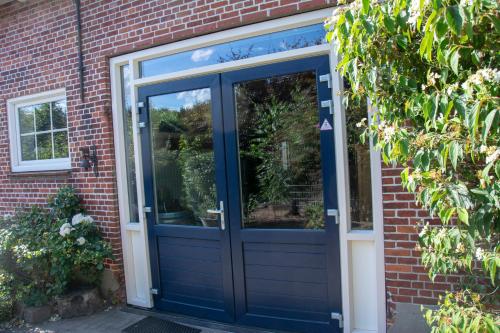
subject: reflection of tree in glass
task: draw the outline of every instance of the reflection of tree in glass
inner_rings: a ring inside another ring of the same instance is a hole
[[[345,86],[343,102],[346,110],[347,145],[348,151],[349,173],[351,215],[352,227],[355,229],[370,229],[372,226],[372,208],[371,185],[370,158],[369,144],[366,141],[363,145],[360,141],[360,135],[362,132],[362,127],[355,126],[367,117],[367,104],[365,99],[360,100],[351,98],[349,96],[351,89],[345,79]]]
[[[177,110],[161,109],[152,110],[153,123],[156,128],[152,129],[154,133],[156,180],[158,203],[163,204],[162,211],[166,212],[188,210],[192,212],[198,222],[204,223],[207,209],[214,207],[216,202],[215,173],[215,168],[212,144],[212,128],[210,102],[199,102],[194,105]]]
[[[238,85],[236,93],[238,115],[240,152],[244,208],[246,216],[250,216],[258,207],[279,205],[288,207],[288,216],[298,216],[305,212],[299,206],[311,201],[321,201],[320,189],[302,198],[296,198],[297,191],[291,189],[305,189],[309,190],[321,181],[318,120],[315,75],[306,73],[248,82]],[[310,224],[306,227],[314,227],[322,221]],[[310,219],[316,218],[315,214]]]

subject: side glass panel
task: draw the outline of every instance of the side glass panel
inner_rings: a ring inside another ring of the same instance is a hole
[[[324,36],[325,34],[323,24],[316,24],[310,26],[302,27],[239,40],[226,43],[157,58],[140,62],[140,77],[146,77],[174,72],[193,68],[249,58],[269,54],[321,44],[325,43]]]
[[[217,207],[216,201],[215,168],[212,133],[212,121],[210,88],[201,89],[149,97],[149,108],[151,124],[156,206],[159,224],[170,224],[214,227],[218,225],[216,216],[212,214],[207,214],[207,210]]]
[[[243,216],[243,227],[248,228],[299,228],[320,229],[324,228],[323,190],[321,171],[319,114],[317,102],[316,77],[314,71],[245,82],[235,85],[235,101],[238,126],[240,178]]]
[[[368,140],[363,145],[360,141],[360,135],[363,129],[356,124],[366,120],[368,115],[368,111],[366,100],[360,101],[352,101],[348,105],[346,97],[344,100],[346,113],[347,140],[349,173],[350,201],[351,230],[369,230],[373,229],[372,194],[370,148]],[[350,87],[345,83],[345,93],[349,93]]]
[[[121,73],[122,106],[122,112],[123,116],[125,149],[126,158],[125,162],[126,166],[127,178],[129,209],[129,222],[138,224],[139,220],[138,206],[137,199],[137,189],[134,152],[132,112],[131,103],[130,88],[131,73],[128,65],[124,65],[120,67]]]

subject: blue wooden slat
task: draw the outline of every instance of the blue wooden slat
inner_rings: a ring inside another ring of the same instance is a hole
[[[284,281],[291,281],[315,283],[328,283],[326,269],[299,268],[291,267],[286,267],[268,266],[245,264],[245,275],[247,278],[264,279],[272,279]]]
[[[217,276],[209,274],[192,274],[188,272],[184,271],[176,271],[161,269],[162,276],[162,280],[174,283],[188,284],[189,285],[207,287],[205,288],[222,289],[223,287],[221,275]]]
[[[260,251],[244,251],[244,260],[246,264],[262,265],[267,266],[276,266],[312,268],[326,268],[326,255],[319,254],[297,253],[290,253],[270,252],[268,253]]]
[[[277,281],[270,280],[252,279],[246,279],[247,292],[264,292],[275,295],[298,297],[309,297],[319,299],[327,299],[327,285],[321,284],[297,282]]]
[[[205,274],[220,275],[222,270],[222,264],[212,265],[202,265],[199,260],[187,260],[183,258],[169,258],[167,262],[165,262],[162,266],[160,270],[174,270],[191,274]]]
[[[289,244],[283,243],[265,243],[261,242],[257,243],[245,242],[244,245],[244,250],[248,250],[270,252],[296,253],[326,254],[326,246],[322,244],[299,244],[293,243]]]
[[[173,292],[180,295],[184,295],[194,297],[199,297],[202,295],[208,299],[214,299],[222,301],[224,300],[223,290],[219,288],[212,288],[205,286],[186,284],[188,283],[181,283],[166,281],[162,280],[162,294],[164,298],[168,299],[168,295],[169,291]]]
[[[262,306],[273,306],[276,308],[281,308],[300,311],[319,312],[327,313],[329,307],[327,298],[315,298],[299,296],[298,297],[277,295],[268,293],[252,292],[247,292],[247,302],[249,305]]]
[[[273,315],[278,317],[296,319],[302,320],[321,321],[327,323],[330,319],[326,311],[320,312],[296,311],[290,309],[278,308],[271,307],[265,306],[255,306],[250,304],[248,307],[248,312],[252,314],[263,315],[268,315],[269,313],[273,313]]]

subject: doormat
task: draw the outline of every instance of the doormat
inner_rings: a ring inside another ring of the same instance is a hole
[[[158,318],[152,317],[148,317],[122,330],[122,333],[197,333],[201,332],[201,330],[176,323],[171,321],[163,320]]]

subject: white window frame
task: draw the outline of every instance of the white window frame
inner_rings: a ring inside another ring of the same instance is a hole
[[[69,126],[67,126],[68,136],[68,158],[57,158],[42,160],[37,160],[23,161],[21,157],[21,147],[20,143],[21,137],[18,113],[19,108],[27,106],[58,101],[64,99],[66,102],[66,92],[63,87],[62,89],[53,90],[36,94],[14,98],[7,100],[8,124],[10,149],[11,165],[12,172],[30,172],[68,170],[71,169],[71,160],[69,146]],[[51,129],[47,133],[58,132]]]
[[[329,45],[317,45],[218,64],[141,78],[139,74],[139,62],[145,60],[250,37],[320,23],[326,18],[332,15],[332,11],[341,7],[332,7],[240,27],[180,41],[110,58],[110,67],[115,153],[120,219],[125,272],[125,279],[128,304],[149,308],[154,306],[150,290],[151,286],[151,276],[146,219],[144,212],[144,191],[139,126],[133,126],[133,137],[136,168],[137,202],[139,209],[139,223],[130,223],[128,208],[128,194],[123,130],[122,95],[120,79],[120,66],[128,63],[131,75],[130,94],[132,109],[132,122],[138,125],[137,93],[141,86],[215,73],[219,73],[319,55],[330,55],[332,97],[334,104],[334,124],[338,186],[337,190],[340,216],[340,251],[342,294],[342,312],[344,319],[344,332],[367,333],[386,333],[384,255],[381,172],[380,153],[371,149],[371,162],[373,213],[373,230],[350,230],[348,179],[348,167],[346,151],[345,110],[339,94],[343,88],[342,79],[336,69],[338,61],[336,50]]]

